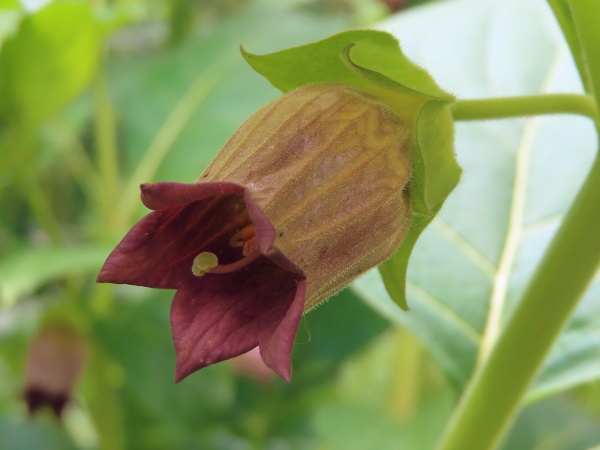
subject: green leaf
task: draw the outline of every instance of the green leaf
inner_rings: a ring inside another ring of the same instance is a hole
[[[4,42],[7,38],[15,33],[18,28],[18,26],[23,15],[22,11],[18,9],[17,5],[6,5],[6,7],[0,6],[0,51]]]
[[[19,0],[0,0],[0,11],[11,10],[18,10],[22,9],[22,6]]]
[[[597,424],[597,420],[581,402],[573,401],[572,396],[563,395],[541,401],[524,409],[517,417],[512,428],[504,440],[501,450],[554,448],[552,449],[577,449],[598,450],[598,444],[600,440],[600,430]]]
[[[453,141],[453,122],[449,106],[454,97],[442,90],[425,70],[411,62],[401,51],[398,41],[388,33],[370,30],[344,32],[314,43],[265,55],[253,55],[241,49],[247,62],[279,89],[285,92],[308,84],[327,83],[340,83],[353,86],[369,93],[392,108],[409,126],[413,133],[411,139],[413,166],[410,188],[413,213],[409,232],[403,243],[382,269],[385,285],[393,299],[404,309],[408,309],[405,292],[405,274],[410,254],[420,234],[439,210],[445,199],[456,185],[460,176],[460,169],[454,158]]]
[[[68,248],[60,247],[43,249],[33,248],[27,248],[20,251],[15,251],[8,255],[0,261],[0,304],[4,306],[11,306],[22,297],[31,293],[45,283],[65,275],[84,272],[99,269],[111,249],[107,247],[87,246],[82,246],[74,248]]]
[[[389,319],[410,329],[421,339],[457,388],[462,389],[476,366],[482,340],[495,336],[493,329],[500,329],[515,305],[593,161],[596,138],[591,121],[579,116],[550,117],[480,122],[458,123],[456,129],[457,157],[464,170],[461,182],[416,244],[408,270],[407,289],[411,312],[402,312],[385,294],[378,274],[374,272],[357,281],[356,288],[367,302]],[[408,55],[428,68],[440,83],[465,98],[582,91],[581,85],[549,9],[542,3],[530,0],[502,2],[465,0],[428,6],[394,18],[381,26],[399,37]],[[600,281],[598,277],[581,301],[566,330],[552,350],[543,370],[528,393],[528,402],[600,377],[598,358],[600,319]],[[382,274],[391,278],[397,262],[395,257],[381,267]],[[493,297],[496,310],[489,309]]]
[[[90,5],[82,2],[54,2],[37,12],[23,18],[17,32],[5,41],[0,52],[0,116],[8,121],[34,125],[53,115],[75,98],[89,82],[96,69],[100,42],[99,32],[90,10]]]

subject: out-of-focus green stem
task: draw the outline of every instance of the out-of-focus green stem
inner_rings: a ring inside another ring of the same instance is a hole
[[[395,360],[395,366],[396,382],[393,386],[388,405],[393,414],[404,419],[410,418],[416,411],[419,404],[423,382],[422,346],[419,341],[412,333],[402,328],[396,331],[395,339],[397,343],[396,348],[398,353]]]
[[[121,370],[99,346],[95,345],[91,349],[91,354],[83,390],[85,399],[100,440],[100,449],[121,450],[127,448],[125,434],[123,427],[123,411],[116,391],[122,380]]]
[[[37,131],[35,127],[28,124],[13,122],[11,126],[12,130],[8,140],[9,154],[13,157],[10,162],[17,187],[27,202],[34,218],[53,243],[61,243],[62,239],[59,222],[54,212],[46,190],[40,185],[39,175],[36,171],[35,148],[35,138]]]
[[[125,188],[115,213],[124,223],[128,224],[133,214],[135,205],[139,200],[139,185],[143,182],[150,182],[174,143],[199,107],[218,82],[222,80],[223,75],[233,62],[231,55],[227,54],[215,63],[205,72],[199,75],[172,111],[163,125],[158,131],[144,156],[136,168]]]
[[[78,139],[73,145],[65,159],[73,177],[87,198],[89,203],[95,202],[99,195],[97,191],[102,184],[102,181],[92,161],[87,154],[81,142]]]
[[[60,225],[52,208],[49,199],[44,190],[40,185],[36,175],[33,171],[26,170],[26,171],[19,180],[20,188],[26,199],[36,220],[40,226],[48,236],[53,243],[62,243],[62,239],[60,231]]]
[[[97,158],[97,164],[101,182],[97,193],[102,221],[107,231],[113,230],[117,223],[117,219],[114,210],[119,190],[118,155],[116,140],[116,123],[113,109],[110,99],[105,72],[100,68],[93,87],[95,114],[95,131]]]
[[[593,97],[579,94],[545,94],[539,95],[485,99],[463,100],[458,100],[453,108],[453,118],[458,121],[481,120],[554,114],[575,114],[585,116],[597,121],[599,116]]]
[[[596,104],[600,106],[600,2],[597,0],[569,0],[568,2],[577,34],[579,38],[578,42],[581,48],[583,55],[584,67],[580,69],[582,79],[590,81],[590,86],[586,86],[590,94],[594,95]]]
[[[563,32],[563,34],[569,46],[571,53],[581,77],[583,86],[584,86],[586,92],[590,92],[591,81],[585,69],[585,63],[578,35],[573,21],[570,7],[567,1],[563,0],[547,0],[547,1],[553,12]]]

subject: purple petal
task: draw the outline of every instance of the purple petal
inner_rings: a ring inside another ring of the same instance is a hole
[[[149,214],[134,226],[110,255],[102,268],[96,281],[145,286],[156,288],[176,289],[186,280],[194,277],[191,271],[193,260],[201,251],[209,251],[215,253],[223,264],[239,258],[238,252],[228,245],[228,238],[236,232],[238,224],[235,219],[245,208],[243,196],[243,188],[232,183],[208,183],[188,184],[164,182],[142,186],[142,197],[147,206],[160,209]]]
[[[261,253],[266,256],[274,262],[280,267],[285,270],[294,273],[300,277],[305,278],[304,272],[295,264],[290,260],[277,248],[273,246],[275,239],[276,231],[273,225],[266,215],[262,211],[253,198],[249,190],[244,191],[244,198],[247,210],[252,221],[255,226],[256,234],[257,239]]]
[[[141,199],[145,206],[153,210],[158,210],[183,206],[193,202],[216,196],[231,194],[239,194],[245,191],[243,187],[233,183],[225,182],[194,183],[190,184],[173,182],[159,182],[150,184],[143,184],[140,186],[141,192]]]
[[[202,367],[245,353],[258,345],[266,364],[288,381],[291,376],[291,353],[294,339],[304,307],[305,295],[305,281],[294,274],[281,269],[267,258],[261,258],[246,268],[230,274],[208,274],[185,283],[177,292],[171,308],[171,323],[177,356],[176,383]]]
[[[279,322],[273,322],[270,327],[266,327],[261,333],[259,337],[260,352],[264,362],[284,379],[289,382],[292,374],[291,369],[291,356],[298,325],[302,316],[304,311],[306,291],[306,280],[302,279],[297,286],[294,299],[289,307],[283,320]]]

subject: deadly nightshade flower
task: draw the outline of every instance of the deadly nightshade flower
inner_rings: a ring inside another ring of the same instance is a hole
[[[177,355],[176,382],[205,366],[239,355],[258,346],[264,362],[286,380],[291,379],[291,351],[301,315],[345,286],[356,277],[387,259],[397,248],[407,230],[410,213],[408,185],[410,174],[410,130],[387,106],[352,88],[339,85],[311,85],[294,90],[256,112],[239,128],[196,183],[159,182],[140,186],[142,202],[153,211],[135,225],[108,258],[98,277],[98,281],[177,290],[171,308],[171,325]]]
[[[64,409],[70,398],[84,364],[86,353],[86,344],[82,338],[71,330],[63,327],[54,326],[42,330],[33,340],[28,353],[26,368],[26,383],[24,397],[30,414],[34,414],[41,408],[46,406],[50,407],[56,418],[60,418]]]

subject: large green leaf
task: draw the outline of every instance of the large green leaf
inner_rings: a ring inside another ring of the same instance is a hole
[[[13,251],[0,260],[0,306],[11,306],[22,297],[31,293],[45,283],[70,274],[77,274],[99,269],[110,250],[110,247],[89,245],[72,248],[64,247],[42,248],[24,248]]]
[[[4,42],[0,54],[0,116],[5,120],[34,125],[56,113],[81,92],[93,76],[97,64],[100,41],[100,31],[93,17],[89,5],[79,2],[54,2],[37,12],[23,18],[17,31]]]
[[[18,28],[19,23],[24,13],[19,8],[19,3],[17,2],[13,3],[9,2],[4,3],[0,0],[0,50],[5,40],[14,33],[15,33]]]
[[[377,273],[371,273],[356,283],[356,288],[371,305],[389,318],[410,328],[426,345],[456,386],[463,388],[475,367],[482,338],[496,327],[501,328],[537,264],[591,164],[596,140],[591,122],[580,117],[558,116],[554,117],[498,121],[459,123],[456,129],[457,157],[464,170],[462,181],[416,245],[408,271],[408,296],[412,309],[409,313],[401,312],[387,297]],[[513,0],[505,2],[463,0],[424,7],[390,20],[381,27],[396,34],[409,57],[428,68],[442,86],[464,98],[581,91],[580,83],[567,50],[549,9],[543,2]],[[596,279],[583,299],[528,395],[533,400],[600,376],[600,280]],[[490,313],[490,302],[493,297],[497,313]]]

